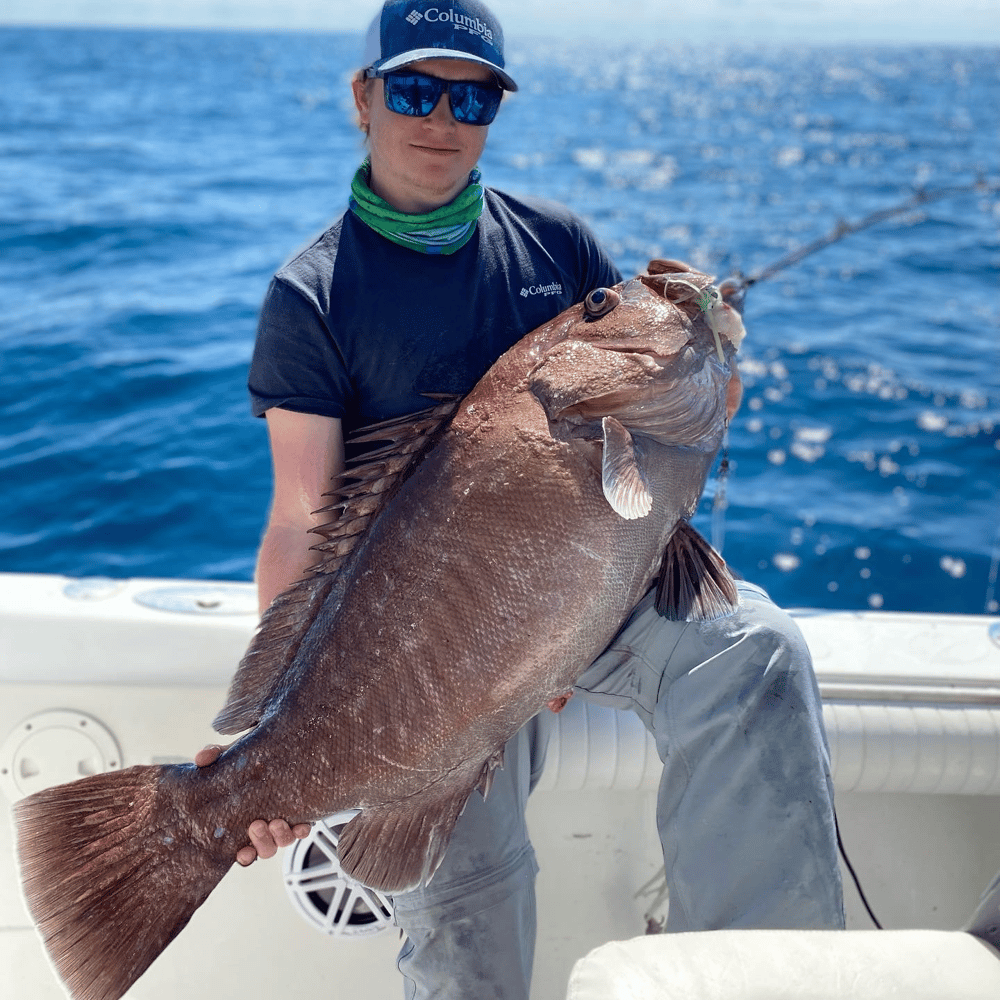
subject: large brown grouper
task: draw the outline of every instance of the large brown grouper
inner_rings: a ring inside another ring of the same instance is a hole
[[[251,729],[212,765],[138,766],[41,791],[15,807],[25,896],[57,970],[76,1000],[116,1000],[177,934],[229,869],[253,819],[281,815],[296,824],[358,806],[340,841],[341,863],[352,876],[371,886],[395,893],[431,879],[470,792],[486,789],[507,740],[549,701],[565,693],[607,644],[659,573],[659,609],[671,617],[714,617],[731,611],[736,591],[725,565],[689,524],[724,432],[731,359],[743,334],[742,323],[705,276],[677,262],[653,261],[647,275],[592,294],[513,346],[465,399],[374,429],[365,438],[386,443],[353,467],[336,490],[338,517],[322,533],[322,560],[310,577],[282,594],[265,614],[215,726],[226,734]]]

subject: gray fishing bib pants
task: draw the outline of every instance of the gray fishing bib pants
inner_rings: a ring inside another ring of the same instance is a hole
[[[668,931],[738,928],[842,928],[845,920],[837,852],[829,758],[819,695],[807,647],[795,623],[756,585],[740,582],[740,607],[734,615],[712,623],[671,622],[658,615],[648,594],[606,650],[579,679],[574,695],[638,714],[654,738],[664,768],[658,791],[657,820],[669,890]],[[395,916],[406,937],[399,958],[406,1000],[528,1000],[535,939],[535,876],[538,870],[524,818],[528,793],[542,771],[549,719],[544,712],[507,743],[505,768],[496,772],[488,800],[474,793],[456,828],[443,863],[427,887],[394,897]]]

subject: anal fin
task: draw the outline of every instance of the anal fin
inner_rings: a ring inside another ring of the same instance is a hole
[[[438,789],[379,807],[366,808],[344,827],[338,845],[338,859],[346,874],[368,887],[388,893],[405,892],[427,883],[441,863],[453,829],[475,785],[463,783],[450,789]]]
[[[738,605],[738,594],[733,576],[724,560],[698,532],[684,519],[677,523],[665,549],[657,588],[656,607],[661,616],[674,620],[715,620],[734,613]]]

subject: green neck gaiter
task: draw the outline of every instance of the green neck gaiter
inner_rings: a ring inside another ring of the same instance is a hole
[[[479,169],[473,169],[469,177],[469,184],[453,201],[431,212],[414,214],[400,212],[372,192],[369,186],[370,161],[367,157],[352,179],[350,208],[365,224],[389,240],[417,251],[430,254],[452,254],[465,245],[474,233],[483,205],[483,189],[479,183],[481,175]]]

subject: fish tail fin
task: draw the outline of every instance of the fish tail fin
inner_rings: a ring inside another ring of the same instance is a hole
[[[229,868],[232,860],[214,856],[190,839],[171,834],[171,820],[177,820],[168,795],[161,792],[162,773],[177,767],[141,767],[101,774],[38,792],[16,804],[14,812],[24,896],[53,964],[74,1000],[118,1000],[183,927]]]

